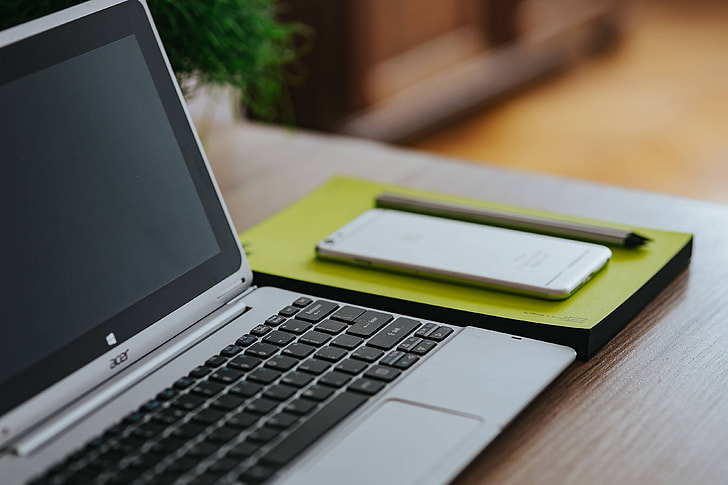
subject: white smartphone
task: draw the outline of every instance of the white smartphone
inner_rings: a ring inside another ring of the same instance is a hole
[[[548,299],[563,299],[570,296],[604,266],[611,257],[611,252],[607,247],[595,244],[424,215],[385,209],[373,209],[364,213],[318,243],[315,254],[321,258],[446,280]]]

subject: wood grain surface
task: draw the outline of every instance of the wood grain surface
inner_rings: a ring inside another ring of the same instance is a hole
[[[211,164],[238,230],[243,230],[285,207],[334,174],[341,174],[586,217],[695,233],[693,263],[634,320],[588,362],[576,362],[543,393],[490,445],[456,481],[461,484],[707,484],[728,483],[728,268],[728,206],[546,176],[533,175],[487,166],[477,166],[431,155],[400,150],[371,142],[276,129],[249,124],[224,126],[210,132],[204,140]]]

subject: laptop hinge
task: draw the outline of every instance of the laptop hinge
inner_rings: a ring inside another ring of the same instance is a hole
[[[229,301],[228,300],[227,305],[231,305],[236,303],[244,298],[254,291],[258,288],[258,287],[254,285],[249,287],[244,291],[239,294]]]
[[[245,288],[244,279],[237,281],[230,287],[225,290],[216,297],[216,301],[224,302],[226,299],[228,304],[231,300],[236,300],[240,295],[245,293]]]
[[[30,456],[59,435],[111,401],[116,397],[154,372],[250,309],[244,304],[232,305],[230,301],[212,317],[208,316],[210,320],[202,326],[192,326],[142,357],[136,367],[130,368],[128,373],[118,378],[115,382],[107,384],[103,389],[91,392],[83,399],[70,404],[51,420],[25,435],[9,447],[17,456]],[[147,361],[143,360],[156,352],[160,353]],[[237,301],[247,291],[233,299]]]

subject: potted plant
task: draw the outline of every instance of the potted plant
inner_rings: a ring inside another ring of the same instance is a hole
[[[285,75],[284,66],[296,57],[293,36],[302,29],[298,24],[280,22],[277,18],[277,0],[184,0],[147,0],[151,12],[178,80],[188,95],[197,85],[230,85],[239,92],[242,101],[254,116],[265,119],[290,117],[290,106],[285,95]],[[0,30],[82,2],[84,0],[3,0],[0,4]]]

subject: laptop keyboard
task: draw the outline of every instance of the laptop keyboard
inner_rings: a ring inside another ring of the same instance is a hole
[[[453,328],[351,306],[341,306],[333,302],[300,297],[209,359],[71,455],[31,484],[163,484],[264,483],[353,411],[397,379],[453,332]]]

